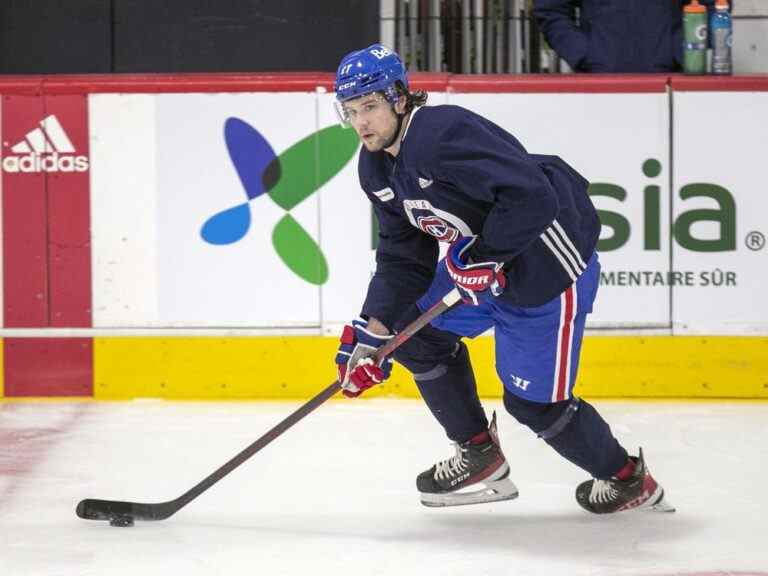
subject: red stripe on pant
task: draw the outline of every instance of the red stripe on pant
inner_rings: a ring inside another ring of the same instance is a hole
[[[563,316],[563,323],[559,345],[560,357],[559,371],[557,377],[557,388],[556,401],[560,401],[565,400],[567,387],[569,378],[569,356],[571,352],[571,334],[574,312],[574,300],[573,287],[569,287],[563,294],[563,305],[565,309]]]

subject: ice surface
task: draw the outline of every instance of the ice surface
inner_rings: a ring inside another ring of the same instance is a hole
[[[589,515],[576,505],[572,490],[586,476],[508,416],[499,402],[485,401],[486,409],[499,411],[499,433],[521,496],[510,502],[446,509],[428,509],[419,504],[414,477],[437,460],[451,456],[452,450],[424,406],[416,401],[382,400],[367,401],[335,400],[324,405],[169,520],[123,528],[78,519],[73,512],[78,501],[86,497],[155,502],[172,499],[191,487],[295,409],[300,403],[183,403],[161,402],[94,403],[0,403],[0,575],[162,575],[419,575],[535,575],[655,576],[768,571],[765,519],[768,509],[766,481],[768,403],[595,402],[621,441],[632,451],[642,444],[648,465],[679,512],[672,515],[636,511],[606,517]]]

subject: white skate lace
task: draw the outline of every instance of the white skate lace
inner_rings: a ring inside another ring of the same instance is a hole
[[[456,454],[451,458],[441,461],[436,464],[436,468],[434,476],[437,480],[454,476],[456,476],[467,469],[467,460],[464,459],[464,453],[468,450],[457,443],[454,443]]]
[[[604,480],[594,479],[589,498],[591,502],[608,502],[614,500],[618,495],[618,490],[615,489],[610,480]]]

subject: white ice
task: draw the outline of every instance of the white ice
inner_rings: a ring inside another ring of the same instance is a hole
[[[114,528],[103,522],[80,520],[73,512],[78,501],[84,497],[154,502],[172,499],[194,485],[294,410],[301,403],[182,403],[164,402],[0,403],[0,574],[9,576],[164,575],[399,575],[406,576],[553,575],[628,576],[698,574],[768,573],[768,491],[766,481],[768,403],[595,402],[623,443],[634,450],[642,444],[650,469],[665,488],[678,513],[633,512],[597,517],[580,510],[574,499],[573,489],[586,476],[513,420],[498,401],[485,401],[487,411],[498,410],[500,435],[521,497],[510,502],[432,510],[419,505],[414,476],[431,464],[452,454],[452,448],[421,402],[395,400],[331,401],[317,410],[171,518],[158,522],[137,522],[134,528]]]

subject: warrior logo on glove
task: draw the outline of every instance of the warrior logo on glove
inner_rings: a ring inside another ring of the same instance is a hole
[[[446,270],[461,294],[463,301],[468,304],[478,305],[489,298],[498,296],[503,292],[506,285],[506,278],[503,271],[503,263],[493,262],[468,263],[469,250],[477,240],[477,236],[471,236],[462,238],[451,244],[445,258]]]

